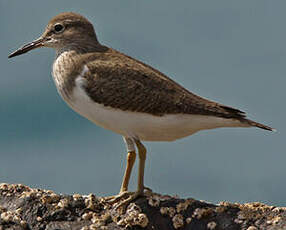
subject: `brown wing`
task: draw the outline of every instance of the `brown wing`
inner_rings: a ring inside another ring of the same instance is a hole
[[[130,111],[148,113],[155,115],[161,116],[165,114],[191,114],[210,115],[228,118],[244,119],[245,115],[242,111],[226,106],[207,100],[191,93],[187,90],[160,72],[145,64],[118,52],[112,50],[112,52],[99,55],[92,61],[86,63],[90,71],[85,77],[88,81],[86,90],[90,97],[96,102],[104,105],[123,110]]]

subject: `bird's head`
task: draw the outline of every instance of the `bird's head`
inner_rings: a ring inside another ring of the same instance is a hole
[[[44,47],[50,47],[56,49],[57,51],[69,49],[88,49],[94,46],[99,45],[93,26],[86,18],[80,15],[75,13],[68,12],[66,13],[62,13],[58,15],[51,19],[47,26],[43,34],[37,39],[25,45],[9,55],[9,58],[23,54],[37,48]]]

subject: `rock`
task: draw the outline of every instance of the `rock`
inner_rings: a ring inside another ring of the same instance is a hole
[[[138,199],[124,208],[114,209],[115,204],[111,205],[104,197],[98,197],[94,194],[86,195],[59,195],[50,190],[34,189],[28,187],[20,184],[0,184],[0,230],[105,230],[138,229],[159,230],[173,230],[177,229],[184,230],[205,230],[209,229],[222,230],[234,230],[243,229],[247,230],[264,229],[276,230],[281,229],[286,229],[286,208],[270,206],[260,203],[234,204],[226,202],[222,202],[218,205],[192,199],[180,199],[174,196],[157,194],[147,191],[145,196]]]

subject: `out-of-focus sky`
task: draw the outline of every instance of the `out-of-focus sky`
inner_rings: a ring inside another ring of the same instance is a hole
[[[96,126],[71,110],[58,95],[51,76],[51,67],[54,56],[54,50],[45,48],[8,60],[7,56],[18,47],[40,36],[50,18],[63,11],[73,11],[84,15],[94,24],[99,40],[104,44],[112,47],[151,65],[197,94],[246,111],[250,118],[277,128],[277,132],[273,133],[258,129],[230,128],[205,131],[175,142],[167,143],[145,143],[148,150],[145,178],[146,186],[151,187],[155,192],[172,194],[215,202],[223,200],[240,202],[261,201],[269,204],[285,206],[286,182],[285,117],[286,113],[285,102],[286,26],[286,2],[282,0],[271,1],[263,0],[171,1],[172,0],[142,1],[127,0],[123,1],[75,1],[39,1],[35,0],[23,1],[0,0],[0,64],[1,68],[0,87],[0,182],[21,183],[31,186],[54,190],[61,193],[94,193],[98,195],[111,195],[118,192],[125,165],[125,147],[120,136]],[[131,183],[131,191],[136,187],[137,169],[135,169]]]

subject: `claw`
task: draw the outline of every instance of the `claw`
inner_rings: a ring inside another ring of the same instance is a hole
[[[133,194],[129,194],[131,195],[126,199],[121,202],[115,206],[115,210],[117,210],[122,207],[125,207],[133,201],[139,197],[145,194],[142,193],[144,192],[138,191],[134,192]]]
[[[133,193],[131,192],[126,191],[119,193],[120,194],[114,196],[106,197],[105,200],[106,201],[111,204],[117,203],[118,201],[127,196],[129,196]]]

